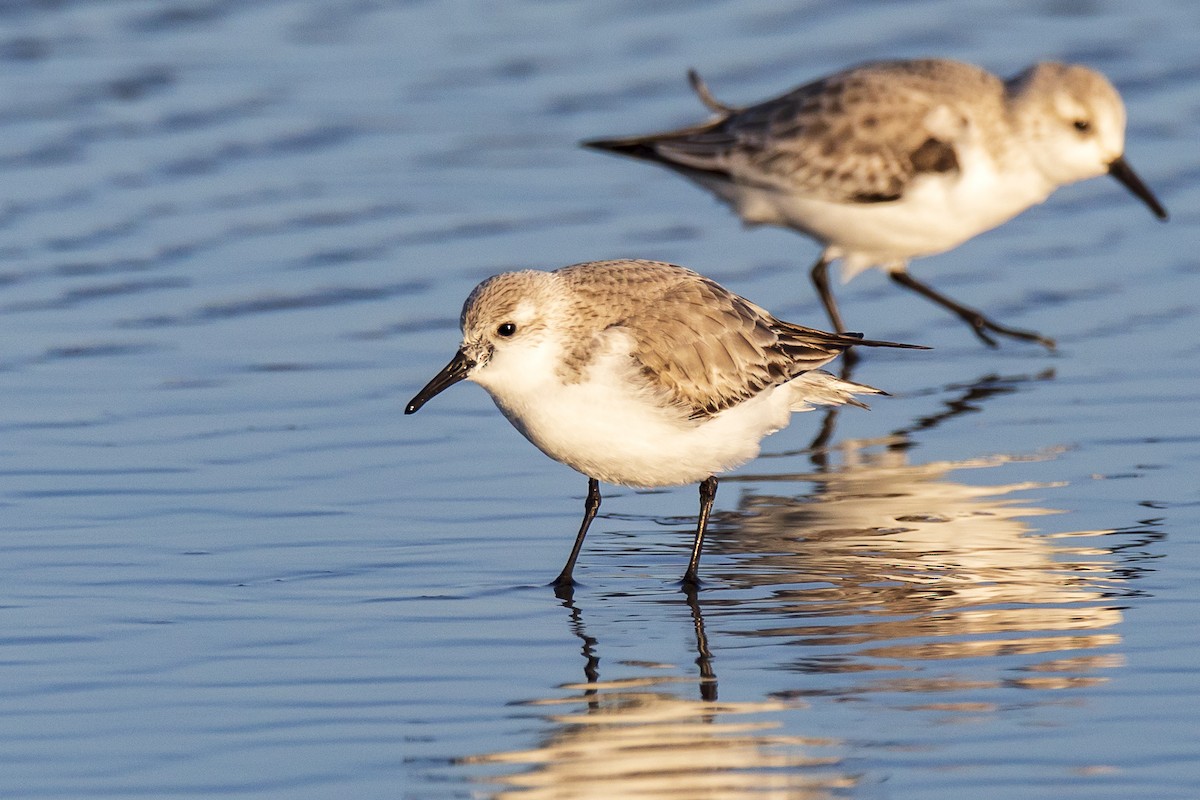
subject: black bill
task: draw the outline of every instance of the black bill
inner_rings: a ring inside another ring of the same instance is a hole
[[[1118,157],[1109,164],[1108,173],[1120,182],[1147,205],[1159,219],[1167,220],[1168,213],[1148,187],[1142,181],[1128,164],[1123,157]]]
[[[406,406],[404,414],[412,414],[419,410],[427,401],[454,384],[466,378],[469,372],[475,365],[460,349],[450,362],[421,389]]]

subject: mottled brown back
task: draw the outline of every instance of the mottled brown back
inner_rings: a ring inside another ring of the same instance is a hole
[[[763,309],[690,270],[665,263],[645,261],[609,261],[567,267],[555,272],[576,293],[581,307],[574,311],[581,324],[599,333],[614,328],[624,329],[636,343],[632,355],[649,388],[665,393],[695,418],[710,416],[832,360],[849,346],[866,343],[855,334],[841,335],[782,322]],[[582,370],[595,354],[595,338],[583,336],[576,351],[565,354],[565,363]],[[620,303],[612,303],[612,298],[619,295]]]

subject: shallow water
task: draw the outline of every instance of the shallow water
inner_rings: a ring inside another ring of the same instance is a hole
[[[1194,631],[1199,526],[1200,266],[1196,252],[1200,117],[1200,10],[1185,2],[672,3],[197,2],[17,2],[0,4],[0,338],[0,514],[0,795],[16,797],[519,797],[1192,798],[1200,777],[1200,651]],[[524,444],[476,386],[455,387],[411,419],[401,407],[454,351],[459,304],[478,279],[504,269],[631,255],[686,263],[797,322],[824,323],[804,273],[817,247],[787,230],[744,230],[724,207],[669,173],[580,150],[582,137],[646,131],[703,118],[683,73],[697,66],[720,98],[745,103],[858,59],[928,54],[958,56],[1008,74],[1041,57],[1083,60],[1111,75],[1130,106],[1129,160],[1173,213],[1165,226],[1108,179],[1064,189],[1045,205],[913,271],[1004,320],[1058,337],[1059,354],[1011,342],[989,352],[943,312],[866,274],[839,291],[848,322],[873,336],[932,344],[933,353],[871,353],[854,375],[895,395],[837,415],[826,450],[807,449],[825,419],[809,413],[766,442],[765,455],[721,483],[698,595],[678,592],[695,512],[695,487],[643,493],[609,487],[576,573],[583,585],[565,601],[544,585],[562,565],[580,514],[585,480]]]

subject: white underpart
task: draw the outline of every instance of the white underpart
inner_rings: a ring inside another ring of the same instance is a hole
[[[870,267],[902,271],[909,259],[944,252],[1046,200],[1057,186],[1029,161],[1018,154],[1002,170],[968,130],[962,131],[956,148],[961,171],[948,173],[930,173],[916,179],[898,201],[878,203],[840,203],[811,198],[791,191],[727,181],[700,179],[709,189],[726,200],[747,223],[778,225],[797,229],[826,244],[829,258],[842,258],[842,278],[847,281]]]
[[[564,383],[557,370],[560,348],[549,336],[535,347],[507,349],[469,377],[484,387],[510,422],[546,455],[586,475],[608,483],[638,487],[653,487],[693,483],[739,466],[759,454],[761,438],[788,425],[792,411],[809,410],[813,404],[839,404],[849,401],[853,392],[867,392],[871,389],[841,380],[823,372],[809,372],[788,383],[765,390],[753,398],[704,420],[690,420],[677,408],[663,404],[662,396],[639,390],[639,382],[631,380],[627,343],[615,336],[579,382]]]

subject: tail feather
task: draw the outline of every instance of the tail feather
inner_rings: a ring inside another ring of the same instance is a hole
[[[581,145],[589,148],[616,153],[636,158],[653,161],[662,161],[657,152],[645,138],[637,137],[632,137],[625,139],[596,139],[581,141]]]
[[[800,375],[790,381],[788,385],[792,388],[792,411],[804,411],[811,410],[818,405],[851,405],[866,409],[870,406],[856,398],[855,394],[887,395],[887,392],[874,387],[840,378],[824,370],[811,370]]]
[[[905,343],[894,342],[885,340],[876,340],[861,338],[851,343],[851,346],[880,347],[920,350],[928,350],[933,349],[927,346]],[[848,333],[847,336],[862,337],[862,333]]]

